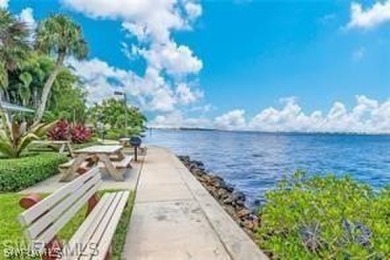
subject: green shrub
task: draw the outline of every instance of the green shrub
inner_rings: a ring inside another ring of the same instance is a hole
[[[390,188],[386,188],[376,194],[368,185],[359,183],[348,177],[338,178],[332,175],[323,177],[316,176],[308,178],[301,172],[297,172],[290,180],[286,178],[280,182],[276,188],[266,194],[267,203],[259,212],[261,224],[256,234],[259,246],[274,258],[283,259],[383,259],[390,256]]]
[[[49,177],[53,175],[58,172],[58,165],[68,160],[65,156],[55,153],[43,153],[12,159],[0,159],[0,191],[3,192],[14,191],[18,191],[28,187]]]

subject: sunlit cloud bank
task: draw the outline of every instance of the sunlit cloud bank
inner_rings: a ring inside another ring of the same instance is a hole
[[[338,132],[372,133],[390,133],[390,100],[382,102],[372,99],[370,99],[365,96],[356,96],[356,102],[352,109],[347,109],[343,103],[339,102],[335,102],[329,110],[325,112],[319,110],[308,113],[303,112],[301,107],[295,98],[286,98],[281,101],[282,105],[280,108],[270,107],[261,111],[256,115],[250,118],[246,117],[245,111],[241,109],[235,109],[215,118],[214,120],[208,120],[204,118],[197,118],[185,119],[179,115],[172,115],[172,117],[163,118],[159,117],[152,121],[151,125],[155,127],[166,127],[170,126],[179,127],[198,127],[213,128],[225,130],[243,130],[273,132],[327,132],[331,133]]]

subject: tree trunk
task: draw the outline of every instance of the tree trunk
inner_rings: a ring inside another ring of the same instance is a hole
[[[33,108],[37,109],[39,103],[38,98],[38,91],[36,87],[33,89]]]
[[[65,58],[65,54],[64,53],[58,55],[56,63],[54,69],[45,83],[44,87],[43,87],[41,99],[40,103],[36,112],[33,125],[35,125],[39,124],[42,119],[44,113],[46,108],[46,104],[53,84],[63,64]]]

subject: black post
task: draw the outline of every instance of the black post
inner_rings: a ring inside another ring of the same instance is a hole
[[[134,157],[135,161],[137,161],[137,150],[138,150],[137,146],[134,146],[134,153],[135,159]]]

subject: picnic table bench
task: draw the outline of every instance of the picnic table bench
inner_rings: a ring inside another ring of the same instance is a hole
[[[123,147],[120,145],[95,145],[97,146],[92,146],[82,149],[74,151],[76,157],[72,160],[66,163],[59,166],[60,171],[62,174],[60,181],[67,181],[71,179],[77,173],[84,172],[86,167],[87,168],[92,165],[97,164],[101,168],[105,168],[115,181],[124,181],[124,174],[126,169],[131,167],[130,163],[133,157],[129,155],[125,156],[122,152]]]
[[[126,156],[120,161],[111,161],[114,167],[119,170],[124,169],[131,167],[131,164],[130,164],[134,157],[130,156]],[[75,159],[72,159],[67,162],[60,165],[59,166],[60,173],[64,174],[74,163]],[[96,163],[92,162],[89,162],[87,158],[79,167],[84,169],[88,168],[94,165]],[[101,169],[105,168],[105,166],[103,162],[99,161],[100,162],[97,162],[98,167]]]
[[[32,247],[38,252],[43,254],[43,259],[90,259],[108,259],[110,255],[110,250],[111,244],[115,231],[128,200],[129,195],[129,191],[108,192],[104,194],[100,200],[96,193],[102,182],[99,170],[96,166],[77,178],[42,200],[36,195],[29,195],[20,199],[20,205],[26,210],[19,215],[19,221],[25,229],[25,236],[32,243]],[[69,241],[62,243],[56,235],[79,211],[86,204],[88,205],[85,219]]]

